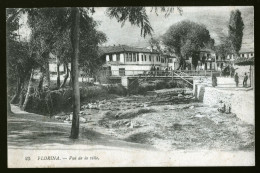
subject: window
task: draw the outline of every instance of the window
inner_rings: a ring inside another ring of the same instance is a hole
[[[125,68],[119,68],[119,75],[121,76],[125,76]]]
[[[112,61],[112,54],[110,54],[109,57],[109,61]]]
[[[161,57],[159,55],[158,60],[160,62]]]
[[[133,54],[129,53],[129,58],[130,60],[128,61],[132,62],[132,55]]]
[[[142,59],[143,62],[144,60],[144,59],[143,55],[141,55]]]
[[[171,59],[169,59],[169,63],[173,63],[173,60]]]
[[[136,62],[136,55],[137,54],[133,53],[133,62]]]
[[[145,56],[145,62],[146,60],[146,54]]]
[[[120,61],[120,54],[116,54],[116,60],[119,61]]]
[[[149,61],[153,61],[151,59],[151,55],[149,55]]]
[[[128,62],[128,54],[126,52],[125,57],[126,62]]]

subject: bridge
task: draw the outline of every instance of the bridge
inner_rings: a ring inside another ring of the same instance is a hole
[[[191,85],[193,85],[190,81],[194,79],[192,78],[196,76],[199,77],[209,77],[213,75],[211,74],[216,74],[214,75],[218,76],[220,75],[220,71],[206,70],[174,70],[166,71],[158,70],[154,71],[146,70],[112,70],[108,71],[102,71],[102,75],[106,76],[111,80],[121,80],[122,85],[128,88],[128,87],[132,85],[136,82],[137,80],[139,84],[142,83],[147,80],[155,80],[160,79],[169,80],[173,80],[177,79],[182,80],[186,82]]]

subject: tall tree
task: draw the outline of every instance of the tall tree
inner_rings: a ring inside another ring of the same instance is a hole
[[[231,11],[229,23],[229,38],[231,42],[232,46],[234,50],[234,52],[238,57],[239,52],[241,48],[243,35],[244,24],[242,18],[240,10],[234,10],[232,11]]]
[[[71,60],[72,68],[72,73],[73,93],[73,117],[72,122],[71,135],[70,137],[74,139],[77,139],[79,134],[79,121],[80,101],[79,82],[78,80],[79,78],[78,64],[79,54],[79,46],[80,22],[80,13],[78,8],[76,7],[75,7],[70,10],[72,10],[71,14],[72,18],[71,35],[71,40],[73,51],[73,56]]]
[[[222,59],[223,59],[228,55],[233,53],[233,49],[231,43],[231,42],[228,38],[227,36],[226,39],[221,42],[221,44],[215,46],[215,51],[218,57]]]
[[[10,91],[15,85],[15,93],[12,98],[10,102],[14,104],[18,102],[18,99],[20,95],[25,82],[27,81],[29,77],[30,71],[34,64],[34,62],[29,55],[29,48],[28,43],[25,42],[20,40],[19,31],[19,26],[20,28],[19,22],[21,15],[21,11],[18,9],[7,9],[6,12],[6,25],[7,33],[6,31],[7,53],[7,76],[8,86],[9,92],[8,90],[8,95],[11,96],[12,94]]]
[[[188,21],[183,21],[175,24],[170,27],[163,36],[163,40],[164,44],[173,50],[174,50],[174,52],[179,58],[178,57],[179,67],[176,69],[181,69],[179,68],[185,69],[185,59],[192,57],[192,64],[195,69],[198,63],[199,56],[198,55],[199,50],[207,46],[207,45],[214,44],[214,41],[210,36],[208,29],[203,25],[193,22],[186,20]]]

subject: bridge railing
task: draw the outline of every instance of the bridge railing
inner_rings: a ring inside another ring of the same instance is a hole
[[[102,73],[107,76],[176,76],[177,73],[180,76],[211,76],[212,74],[213,73],[217,75],[221,74],[220,73],[219,71],[209,70],[168,70],[170,71],[160,70],[153,71],[149,70],[113,70],[109,71],[103,71]]]

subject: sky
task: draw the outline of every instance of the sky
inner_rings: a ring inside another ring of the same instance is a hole
[[[204,24],[210,32],[211,37],[215,39],[215,43],[219,45],[221,36],[228,34],[228,23],[231,11],[237,9],[241,11],[243,20],[245,25],[243,42],[243,46],[253,48],[254,36],[254,8],[249,6],[245,7],[237,7],[233,6],[221,7],[182,7],[183,13],[181,16],[176,9],[170,16],[166,18],[163,13],[159,13],[158,17],[154,12],[150,12],[152,7],[147,7],[146,10],[152,27],[154,31],[153,33],[153,37],[157,37],[164,34],[170,26],[174,24],[183,20],[189,20],[198,23]],[[118,23],[116,19],[111,19],[105,14],[106,8],[102,7],[103,8],[95,8],[96,11],[93,16],[94,19],[100,22],[100,24],[97,29],[103,32],[108,36],[108,40],[104,45],[113,45],[124,44],[132,46],[143,47],[147,47],[150,37],[144,38],[140,36],[140,29],[136,26],[132,26],[128,21],[122,28],[120,23]]]
[[[245,7],[239,6],[226,6],[219,7],[215,6],[207,7],[206,6],[200,7],[186,7],[181,7],[183,11],[182,15],[175,9],[173,13],[166,17],[159,11],[157,16],[155,12],[151,12],[151,7],[146,7],[147,15],[148,13],[149,20],[154,31],[153,33],[153,37],[158,37],[164,34],[170,26],[176,23],[184,20],[188,20],[205,25],[209,31],[211,36],[215,41],[216,44],[219,44],[222,36],[228,34],[228,23],[231,11],[236,9],[240,10],[242,14],[242,18],[245,24],[244,33],[242,44],[242,49],[254,49],[254,7],[246,6]],[[106,46],[111,45],[125,44],[126,45],[140,47],[145,47],[149,46],[148,41],[152,37],[148,36],[144,38],[140,36],[141,30],[136,26],[131,25],[128,21],[122,28],[120,22],[119,24],[115,18],[111,19],[105,14],[107,7],[96,7],[95,12],[92,16],[95,20],[99,22],[97,29],[105,33],[107,37],[107,41],[104,45]],[[19,31],[23,37],[28,38],[30,33],[26,21],[27,16],[25,15],[21,21],[23,25]]]

